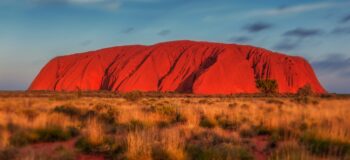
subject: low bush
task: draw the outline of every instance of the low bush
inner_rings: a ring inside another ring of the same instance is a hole
[[[271,135],[273,131],[262,125],[258,125],[258,126],[253,127],[254,132],[255,130],[256,135]]]
[[[70,104],[64,104],[66,105],[56,106],[53,110],[54,112],[61,113],[72,117],[79,116],[81,114],[81,110],[78,108]]]
[[[185,148],[188,156],[188,159],[205,160],[217,159],[220,160],[232,159],[245,160],[250,160],[254,159],[254,158],[250,152],[246,149],[236,144],[230,139],[218,136],[218,135],[212,132],[204,132],[197,135],[194,135],[190,140],[189,139]]]
[[[114,113],[114,112],[110,110],[110,111],[103,113],[102,113],[98,115],[98,119],[102,122],[106,124],[109,124],[114,125],[115,123],[116,113]]]
[[[228,115],[217,115],[216,118],[217,124],[222,128],[228,130],[235,130],[240,127],[238,126],[241,125],[237,122],[231,119],[230,120]]]
[[[319,155],[324,155],[329,154],[327,155],[343,156],[349,154],[350,154],[350,143],[343,142],[338,140],[333,140],[329,138],[321,138],[316,135],[317,134],[307,132],[301,136],[300,141],[304,144],[305,144],[308,150],[313,153]]]
[[[199,126],[200,126],[204,128],[214,128],[217,124],[215,120],[206,116],[202,116],[200,120]]]
[[[312,96],[314,94],[312,88],[310,84],[307,84],[302,87],[298,89],[297,94],[299,96]]]
[[[133,102],[135,102],[142,98],[143,96],[142,92],[138,91],[131,91],[133,92],[129,92],[122,94],[122,97],[128,101]]]
[[[113,138],[112,137],[108,137],[103,140],[103,142],[96,144],[89,141],[89,139],[83,136],[84,137],[79,138],[76,143],[75,146],[81,151],[85,153],[94,154],[101,154],[105,156],[106,158],[111,159],[120,159],[122,156],[122,152],[123,154],[126,150],[126,145],[124,141],[117,141]]]
[[[47,142],[62,141],[67,140],[73,137],[78,135],[78,131],[77,129],[73,127],[69,127],[68,129],[64,129],[60,127],[56,126],[52,126],[41,129],[37,129],[34,133],[38,135],[37,140],[38,141],[43,142]]]
[[[12,134],[10,138],[10,144],[14,146],[23,146],[32,143],[37,142],[38,138],[39,138],[37,134],[32,130],[27,129],[26,131],[22,130],[19,130],[13,133]]]
[[[76,128],[72,127],[68,127],[67,130],[57,126],[49,126],[49,127],[37,129],[20,129],[13,133],[10,138],[10,143],[15,146],[21,146],[33,143],[42,142],[47,142],[62,141],[67,140],[79,134],[79,132]]]
[[[278,85],[276,80],[264,79],[258,79],[260,80],[256,80],[256,87],[262,92],[260,93],[269,94],[274,94],[278,92]]]

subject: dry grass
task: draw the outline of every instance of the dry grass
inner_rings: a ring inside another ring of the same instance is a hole
[[[291,98],[279,98],[221,97],[198,98],[194,97],[166,97],[160,98],[146,97],[133,101],[128,101],[123,98],[103,98],[99,97],[59,99],[48,97],[8,97],[0,99],[0,160],[8,148],[15,147],[20,150],[21,148],[13,143],[14,136],[39,129],[44,130],[52,126],[56,126],[65,131],[70,131],[72,127],[81,134],[72,136],[85,137],[89,143],[81,143],[82,147],[97,154],[101,154],[107,158],[148,159],[171,159],[175,160],[192,159],[194,155],[199,159],[237,159],[261,158],[280,159],[345,159],[350,157],[350,122],[348,118],[350,114],[350,99],[344,98],[340,99],[332,98],[324,99],[315,97],[311,98],[315,103],[303,104],[297,103]],[[35,137],[35,141],[29,141],[24,145],[30,145],[41,142],[40,137]],[[255,144],[254,138],[266,137],[261,143],[266,145]],[[58,106],[74,106],[63,111],[54,110]],[[48,136],[53,136],[51,141],[56,141],[56,133],[49,132]],[[317,139],[305,139],[310,134]],[[26,134],[30,138],[34,137],[30,134]],[[265,150],[259,151],[259,147]],[[25,157],[33,157],[34,154]]]

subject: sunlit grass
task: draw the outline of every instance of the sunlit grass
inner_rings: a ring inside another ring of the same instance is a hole
[[[125,98],[121,97],[111,98],[88,97],[63,99],[50,97],[36,98],[9,97],[0,99],[0,155],[12,153],[10,149],[14,147],[20,151],[22,147],[43,142],[56,142],[76,138],[77,152],[87,154],[99,154],[107,158],[148,159],[191,159],[195,156],[219,159],[249,159],[260,154],[266,158],[275,159],[345,159],[350,157],[350,123],[348,119],[350,114],[350,99],[339,99],[333,98],[325,99],[317,97],[312,97],[312,103],[302,104],[290,98],[262,97],[258,98],[248,97],[234,97],[230,98],[216,97],[201,98],[193,97],[178,97],[165,97],[159,98],[149,97]],[[264,137],[264,151],[258,151],[259,147],[253,139]],[[74,155],[77,153],[70,153],[66,155]]]

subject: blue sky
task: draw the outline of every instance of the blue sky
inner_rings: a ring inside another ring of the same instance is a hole
[[[58,55],[80,52],[119,45],[132,44],[151,44],[164,41],[185,39],[194,40],[249,44],[294,55],[300,55],[306,58],[313,66],[322,84],[329,92],[350,93],[350,0],[300,0],[296,1],[284,0],[240,0],[104,0],[0,0],[0,90],[23,90],[27,88],[40,69],[52,58]]]

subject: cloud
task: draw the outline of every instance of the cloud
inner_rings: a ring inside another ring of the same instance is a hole
[[[242,36],[238,37],[232,37],[229,39],[227,40],[230,42],[242,43],[246,43],[252,40],[250,37],[246,36]]]
[[[323,31],[319,29],[309,29],[301,28],[297,28],[292,30],[287,31],[282,35],[284,36],[291,37],[302,38],[306,38],[308,37],[315,36],[323,34]]]
[[[283,39],[274,46],[273,48],[277,50],[288,51],[298,48],[300,46],[300,42],[299,40],[295,40],[284,38],[286,39]]]
[[[333,29],[334,30],[330,33],[337,34],[350,34],[350,27],[340,27]]]
[[[243,27],[243,29],[253,33],[255,32],[259,32],[270,28],[272,27],[272,25],[267,23],[261,22],[254,22],[256,23],[249,24]]]
[[[163,30],[158,33],[158,35],[163,36],[169,35],[171,32],[171,30],[167,29]]]
[[[320,80],[328,90],[335,92],[342,93],[349,93],[350,89],[350,85],[348,85],[348,84],[350,80],[350,57],[345,56],[345,54],[329,54],[328,56],[323,59],[317,61],[313,61],[311,64],[316,72]]]
[[[326,58],[319,61],[316,61],[312,63],[314,67],[320,70],[327,71],[347,71],[348,74],[350,70],[350,58],[347,58],[345,55],[341,54],[331,54],[326,57]]]
[[[27,0],[31,3],[35,5],[66,5],[81,6],[88,7],[101,8],[107,10],[113,11],[118,9],[120,7],[121,3],[121,1],[119,0]]]
[[[122,33],[127,34],[131,33],[136,29],[132,27],[128,27],[130,28],[127,28],[121,31]]]
[[[276,16],[294,14],[298,14],[310,11],[318,10],[323,9],[327,9],[341,7],[346,7],[350,5],[350,3],[348,2],[322,2],[318,3],[314,3],[306,4],[291,6],[283,6],[276,8],[261,10],[257,10],[250,13],[251,16]]]
[[[350,21],[350,14],[348,15],[346,15],[346,16],[342,18],[340,22],[342,23],[346,23],[346,22]]]
[[[284,38],[276,44],[273,48],[277,50],[288,51],[293,50],[299,47],[301,47],[300,46],[305,38],[321,35],[324,33],[321,29],[309,29],[301,28],[297,28],[295,29],[289,30],[283,33],[282,35]]]

